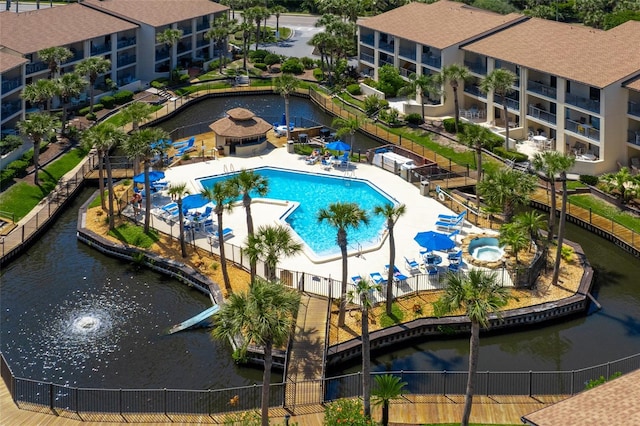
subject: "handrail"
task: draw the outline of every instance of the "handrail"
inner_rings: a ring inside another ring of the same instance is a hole
[[[467,205],[458,200],[441,188],[439,184],[436,187],[436,191],[438,198],[441,202],[445,202],[445,198],[449,198],[453,202],[459,204],[462,208],[467,210],[472,213],[478,217],[482,217],[482,213],[479,212]]]

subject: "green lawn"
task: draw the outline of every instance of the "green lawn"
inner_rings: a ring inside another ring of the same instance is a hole
[[[603,217],[608,218],[636,232],[640,232],[640,220],[631,214],[629,213],[623,212],[616,207],[590,194],[580,194],[578,195],[571,195],[568,197],[571,204],[587,209]]]
[[[118,127],[122,127],[130,121],[125,120],[123,116],[120,112],[118,112],[107,119],[103,121],[106,123],[110,123]],[[157,111],[163,107],[163,105],[152,105],[152,112],[156,112]]]
[[[79,164],[86,154],[86,152],[78,149],[74,149],[62,156],[57,160],[38,172],[40,186],[36,187],[32,183],[28,183],[33,177],[29,176],[27,182],[21,182],[13,185],[0,195],[0,210],[14,213],[16,222],[25,216],[44,198],[51,192],[62,176]]]
[[[142,226],[135,225],[128,223],[124,223],[113,230],[109,232],[109,234],[128,244],[143,248],[148,248],[159,239],[157,231],[151,229],[149,233],[145,234]]]
[[[183,87],[174,92],[180,96],[195,93],[200,91],[215,90],[219,89],[232,88],[231,84],[230,84],[225,81],[219,82],[200,84]]]

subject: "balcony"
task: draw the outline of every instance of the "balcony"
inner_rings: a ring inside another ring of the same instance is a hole
[[[565,129],[572,132],[586,137],[591,140],[600,141],[599,130],[587,124],[581,123],[569,119],[565,119]]]
[[[532,105],[529,105],[528,112],[528,116],[538,119],[539,120],[556,125],[556,115],[536,107]]]
[[[484,64],[482,61],[476,61],[472,62],[468,61],[464,61],[464,64],[468,69],[477,74],[484,75],[486,75],[487,71],[486,61]]]
[[[480,89],[477,85],[469,85],[465,84],[464,88],[464,92],[471,95],[482,98],[486,99],[487,95],[483,92]]]
[[[105,44],[96,45],[92,45],[91,50],[91,55],[94,56],[102,54],[111,50],[111,45],[107,43],[103,43]]]
[[[202,47],[209,46],[210,42],[209,40],[203,39],[199,39],[197,40],[196,41],[196,48],[200,48]]]
[[[405,58],[415,61],[416,59],[416,55],[415,46],[413,49],[409,48],[403,48],[401,47],[399,51],[399,55]]]
[[[136,55],[132,55],[126,54],[124,55],[119,55],[118,58],[118,68],[128,65],[129,65],[136,62]]]
[[[400,75],[403,77],[407,78],[410,76],[408,75],[414,74],[416,73],[415,69],[412,69],[400,67],[399,70]]]
[[[61,65],[62,65],[78,61],[84,59],[84,50],[73,50],[72,48],[73,56],[66,61],[61,63]]]
[[[368,46],[374,47],[375,43],[375,39],[373,34],[366,34],[368,35],[361,34],[360,37],[360,43],[363,44],[370,45]]]
[[[628,114],[633,116],[640,117],[640,104],[639,102],[629,101],[628,104]]]
[[[4,94],[9,92],[21,86],[22,82],[21,78],[18,78],[14,79],[3,79],[2,86],[2,92],[0,93]]]
[[[519,100],[510,98],[509,97],[505,97],[504,101],[506,102],[507,106],[507,108],[515,111],[519,111],[520,107],[520,105]],[[500,96],[494,95],[494,102],[500,104],[501,106],[503,101]]]
[[[185,36],[192,34],[192,27],[190,24],[178,28],[178,30],[181,30],[184,37]]]
[[[580,96],[574,95],[567,93],[565,97],[565,102],[568,104],[590,111],[599,114],[600,112],[600,101],[598,100],[588,99]]]
[[[37,62],[31,63],[26,65],[26,74],[30,74],[42,71],[49,68],[48,67],[46,63],[39,61]]]
[[[435,56],[428,54],[423,54],[421,59],[423,64],[425,64],[435,68],[440,69],[442,60],[441,61],[441,56]]]
[[[160,50],[156,50],[156,54],[155,56],[156,62],[162,60],[169,58],[170,54],[169,50],[167,49],[164,49]]]
[[[557,99],[557,89],[553,87],[545,85],[541,83],[529,80],[527,82],[527,89],[532,92],[550,98]]]
[[[182,43],[182,42],[178,44],[177,49],[177,54],[180,55],[187,52],[191,51],[191,43]]]
[[[18,112],[21,111],[22,103],[19,99],[14,101],[4,102],[2,104],[2,118],[4,119],[8,118]]]
[[[360,55],[360,60],[367,62],[373,65],[374,63],[375,65],[375,60],[373,55],[368,54],[361,52]]]
[[[210,22],[208,19],[204,19],[202,22],[198,22],[196,26],[196,31],[200,31],[207,30],[210,28]]]
[[[120,49],[130,46],[135,45],[136,43],[136,37],[134,36],[132,37],[123,37],[118,40],[117,44],[117,48]]]
[[[379,49],[392,54],[395,52],[394,44],[381,41],[379,41]]]
[[[389,65],[393,67],[394,67],[394,63],[393,60],[389,61],[390,60],[386,60],[380,59],[379,62],[379,67],[381,67],[385,65]]]
[[[627,142],[637,146],[640,146],[640,130],[632,131],[634,130],[628,130],[627,133],[628,133]]]

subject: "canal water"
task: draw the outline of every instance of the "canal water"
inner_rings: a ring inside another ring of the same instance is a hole
[[[204,389],[248,385],[261,382],[261,370],[234,365],[228,344],[211,340],[205,329],[167,336],[166,328],[201,311],[210,304],[208,298],[183,284],[125,262],[104,256],[76,240],[77,209],[93,190],[87,189],[64,213],[50,231],[25,254],[0,271],[0,346],[14,373],[19,376],[74,386],[116,388],[163,388]],[[482,337],[479,369],[505,371],[575,369],[616,359],[640,352],[640,288],[637,284],[640,273],[640,261],[602,238],[569,224],[566,237],[581,244],[596,272],[594,294],[604,309],[587,315],[568,318],[549,325]],[[374,355],[373,370],[467,370],[468,337],[457,338],[439,338],[403,344],[394,351]],[[235,106],[249,107],[260,116],[261,111],[257,106],[265,97],[223,98],[201,103],[197,107],[222,112]],[[307,101],[293,98],[292,102],[303,102],[295,109],[327,126],[332,120]],[[357,371],[359,366],[355,364],[330,373],[337,374]],[[282,98],[273,95],[265,105],[282,105]],[[367,141],[361,147],[375,146],[375,142]],[[189,120],[203,121],[202,117],[193,115]],[[276,375],[272,381],[277,382],[282,378]]]

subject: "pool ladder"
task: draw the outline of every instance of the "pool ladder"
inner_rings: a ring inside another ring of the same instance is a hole
[[[223,167],[223,172],[226,173],[234,172],[235,170],[233,164],[228,164],[230,165],[224,164]]]

